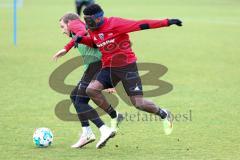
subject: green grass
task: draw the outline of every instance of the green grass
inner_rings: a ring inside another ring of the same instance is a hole
[[[118,16],[137,19],[156,18],[181,18],[185,25],[181,28],[174,27],[145,31],[131,34],[134,49],[138,56],[138,61],[158,63],[167,66],[169,70],[161,79],[173,84],[174,89],[166,95],[149,98],[158,104],[165,106],[175,113],[185,114],[192,110],[192,121],[176,121],[174,131],[171,136],[164,136],[162,129],[162,124],[158,122],[134,121],[126,121],[122,124],[118,135],[101,150],[95,150],[95,143],[88,146],[81,150],[70,149],[70,145],[77,140],[80,127],[79,122],[67,122],[59,120],[54,113],[55,105],[60,101],[69,97],[53,91],[49,86],[48,80],[52,72],[60,65],[78,54],[76,49],[56,63],[51,61],[51,56],[69,40],[62,35],[57,21],[65,12],[74,10],[73,2],[64,0],[38,1],[24,0],[24,7],[18,9],[18,43],[15,48],[12,41],[12,9],[0,7],[0,139],[0,159],[16,159],[20,160],[27,159],[47,160],[104,159],[211,159],[239,159],[240,137],[239,117],[240,93],[240,65],[239,61],[240,55],[239,39],[240,35],[240,2],[236,0],[203,0],[199,1],[185,0],[180,1],[174,0],[130,0],[113,1],[105,0],[100,1],[104,8],[107,16]],[[35,128],[44,126],[52,129],[55,137],[52,147],[45,149],[36,149],[32,142],[32,135]],[[83,72],[81,68],[71,73],[65,83],[75,85]],[[118,111],[137,114],[138,111],[120,101]],[[10,0],[2,0],[0,4],[10,2]],[[108,123],[110,118],[103,116],[104,120]],[[98,138],[100,133],[93,127]]]

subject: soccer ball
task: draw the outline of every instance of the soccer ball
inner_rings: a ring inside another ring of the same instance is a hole
[[[51,145],[53,141],[53,135],[50,129],[46,128],[37,128],[34,133],[33,136],[33,140],[34,144],[38,147],[47,147]]]

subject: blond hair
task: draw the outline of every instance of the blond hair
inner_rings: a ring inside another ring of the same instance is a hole
[[[62,21],[62,19],[64,23],[67,24],[68,24],[69,21],[79,19],[81,18],[75,13],[67,13],[61,17],[59,21]]]

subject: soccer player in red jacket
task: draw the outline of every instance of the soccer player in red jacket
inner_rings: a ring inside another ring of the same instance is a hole
[[[133,105],[140,110],[160,116],[163,120],[163,126],[164,130],[167,135],[171,133],[173,128],[172,116],[170,112],[157,106],[157,105],[150,101],[143,98],[142,84],[138,73],[138,69],[136,63],[137,59],[135,54],[132,49],[128,33],[141,30],[158,28],[163,27],[167,27],[173,25],[182,26],[182,22],[177,19],[151,20],[141,20],[139,21],[131,20],[115,17],[106,18],[102,9],[99,5],[95,4],[89,6],[83,11],[86,24],[89,29],[90,38],[85,36],[76,38],[75,43],[82,43],[94,47],[98,47],[102,54],[102,68],[98,75],[96,79],[90,83],[87,89],[87,93],[92,100],[100,107],[109,114],[111,115],[113,111],[112,106],[108,102],[103,95],[101,91],[107,88],[114,87],[121,81],[126,92],[130,98]]]

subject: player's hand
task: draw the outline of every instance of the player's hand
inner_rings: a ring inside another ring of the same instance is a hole
[[[62,49],[56,53],[52,58],[54,61],[57,61],[57,59],[63,56],[67,53],[66,49]]]
[[[79,43],[81,42],[82,38],[81,36],[76,36],[74,39],[74,48],[77,48]]]
[[[115,88],[107,88],[109,89],[105,89],[104,91],[109,93],[110,94],[116,93],[116,92]]]
[[[169,19],[168,22],[169,26],[173,25],[182,26],[182,21],[178,19]]]

